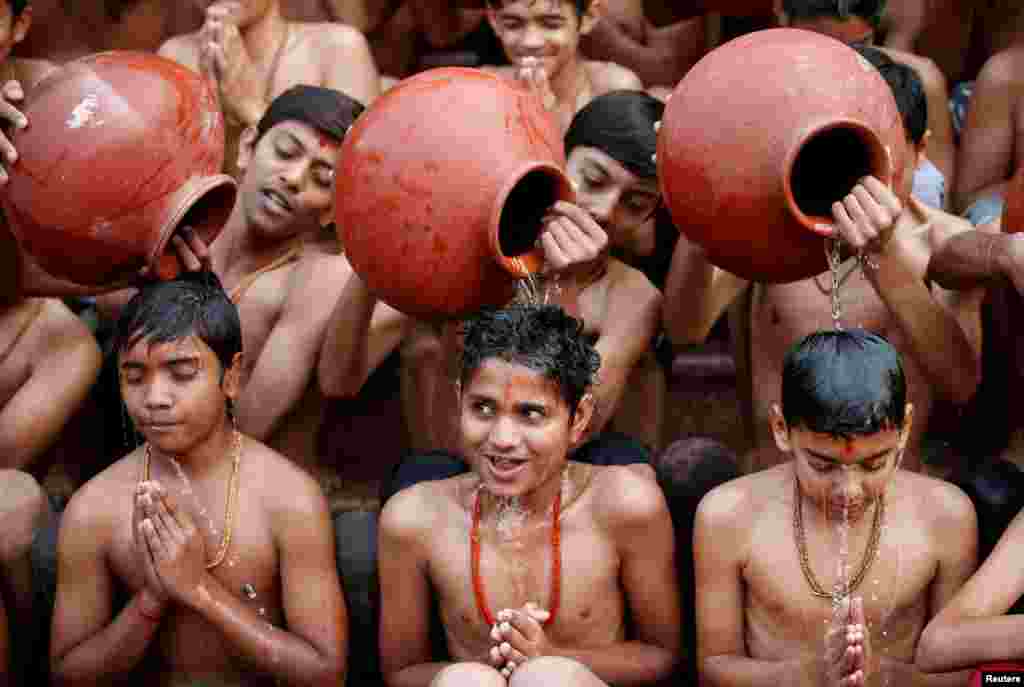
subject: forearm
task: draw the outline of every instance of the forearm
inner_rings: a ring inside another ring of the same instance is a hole
[[[53,660],[54,685],[105,685],[111,677],[128,673],[138,664],[145,654],[165,612],[165,606],[153,601],[145,591],[136,594],[112,622],[99,632]]]
[[[637,685],[652,685],[670,676],[679,658],[668,650],[656,645],[637,641],[629,641],[594,649],[556,649],[554,655],[573,659],[585,665],[600,678],[607,683],[622,687]]]
[[[706,658],[699,667],[701,674],[703,687],[778,687],[783,684],[789,687],[824,687],[817,659],[810,657],[795,658],[775,661],[756,659],[735,655],[721,655]]]
[[[920,366],[926,377],[940,395],[956,403],[965,403],[973,396],[980,378],[980,359],[954,315],[936,301],[926,284],[910,267],[909,247],[903,241],[891,240],[884,251],[873,259],[877,260],[877,269],[865,268],[865,272],[905,336],[911,355]]]
[[[271,624],[236,597],[226,591],[218,580],[207,574],[189,605],[210,624],[217,628],[235,653],[257,669],[289,685],[302,686],[320,686],[341,684],[344,679],[344,661],[332,661],[326,653],[295,635]]]
[[[432,662],[412,665],[384,676],[384,681],[387,687],[428,687],[439,672],[454,663],[448,662]]]
[[[968,683],[969,672],[965,671],[935,674],[928,674],[918,670],[914,664],[883,657],[880,662],[879,670],[881,679],[886,684],[914,687],[961,687]]]
[[[243,433],[265,442],[270,438],[288,412],[302,397],[311,376],[311,368],[298,364],[275,368],[257,369],[238,400],[236,411],[238,427]]]
[[[923,634],[917,651],[916,664],[918,668],[929,673],[971,668],[982,663],[1004,661],[1024,661],[1024,615],[1011,614],[981,619],[962,619],[941,628],[929,627]],[[965,680],[959,684],[966,684]]]
[[[369,341],[373,317],[378,301],[357,275],[353,274],[343,289],[329,321],[318,364],[318,379],[322,393],[329,397],[351,397],[357,394],[371,372],[369,356]],[[397,346],[400,335],[393,343]]]
[[[1001,234],[975,230],[960,233],[947,240],[931,256],[927,271],[927,278],[945,288],[953,290],[963,290],[981,286],[1007,273],[1010,243],[1014,240],[1013,235]]]
[[[663,306],[663,325],[673,343],[678,346],[703,343],[721,314],[748,284],[745,280],[718,269],[708,261],[704,249],[680,236],[676,247],[672,265],[666,284]]]

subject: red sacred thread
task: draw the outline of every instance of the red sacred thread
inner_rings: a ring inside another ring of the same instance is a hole
[[[474,593],[478,609],[489,627],[495,625],[495,620],[486,601],[482,578],[480,574],[480,528],[481,512],[480,494],[478,490],[474,501],[472,525],[470,536],[471,552],[471,570]],[[554,622],[560,605],[561,571],[560,530],[561,490],[560,488],[553,503],[551,588],[548,618],[540,624],[547,626]]]

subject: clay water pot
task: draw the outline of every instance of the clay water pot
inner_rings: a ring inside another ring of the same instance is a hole
[[[823,236],[830,231],[832,203],[847,195],[861,177],[871,174],[901,190],[907,144],[894,96],[877,69],[844,44],[826,36],[798,29],[769,29],[737,38],[709,53],[680,81],[667,105],[659,132],[657,154],[660,187],[674,223],[689,239],[703,246],[711,263],[746,279],[765,282],[790,282],[810,277],[827,269]]]
[[[544,213],[557,199],[572,200],[571,184],[564,174],[565,157],[559,129],[535,95],[498,77],[473,68],[438,68],[408,78],[380,97],[364,112],[345,136],[337,172],[336,224],[351,265],[378,297],[400,311],[422,318],[463,316],[483,306],[504,304],[514,296],[515,281],[539,269],[543,258],[536,245]]]
[[[1005,203],[1001,226],[1003,232],[1008,233],[1024,232],[1024,164],[1017,171],[1006,190]]]
[[[224,146],[224,127],[216,97],[203,79],[190,69],[154,54],[129,52],[105,52],[70,62],[38,84],[28,96],[24,110],[30,126],[14,132],[11,138],[19,154],[2,195],[2,206],[20,246],[49,274],[81,285],[106,286],[130,282],[139,269],[148,265],[162,278],[171,278],[181,269],[168,241],[178,226],[189,224],[208,245],[216,237],[234,206],[236,190],[234,180],[220,173]]]
[[[1024,665],[1017,663],[1004,662],[984,664],[978,667],[972,674],[969,683],[970,687],[985,687],[986,684],[998,684],[1000,683],[985,682],[984,676],[1012,676],[1020,679],[1024,682]],[[1012,683],[1001,683],[1004,684],[1014,684]]]

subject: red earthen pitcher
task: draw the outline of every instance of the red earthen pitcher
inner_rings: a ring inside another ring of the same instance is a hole
[[[220,174],[224,147],[224,126],[215,94],[197,73],[170,60],[147,53],[105,52],[73,61],[42,81],[28,96],[25,110],[30,126],[12,134],[19,156],[3,194],[3,208],[19,244],[44,270],[57,277],[88,286],[126,283],[147,264],[162,278],[173,277],[181,267],[168,243],[177,227],[189,224],[208,244],[216,237],[234,206],[236,187],[231,177]]]
[[[571,184],[562,171],[565,164],[563,145],[554,121],[534,94],[484,71],[462,68],[439,68],[408,78],[376,100],[345,136],[337,175],[336,221],[340,237],[352,266],[381,300],[406,313],[423,318],[460,316],[486,305],[502,305],[514,295],[514,282],[540,268],[542,253],[536,246],[544,213],[558,199],[572,200]]]
[[[661,189],[675,225],[689,238],[704,247],[711,263],[747,279],[766,282],[792,282],[823,272],[827,267],[823,237],[831,230],[831,204],[846,195],[861,177],[871,174],[901,190],[907,144],[894,96],[878,70],[845,44],[826,36],[797,29],[769,29],[737,38],[709,53],[680,81],[667,105],[659,134],[657,156]]]

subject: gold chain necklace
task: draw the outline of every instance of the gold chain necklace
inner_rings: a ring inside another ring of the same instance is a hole
[[[219,566],[225,558],[229,549],[233,535],[235,503],[238,495],[238,476],[242,451],[242,435],[235,429],[233,433],[235,447],[232,471],[228,485],[224,517],[225,527],[220,546],[217,554],[213,561],[206,563],[206,569],[211,570]],[[152,455],[151,446],[147,441],[145,448],[144,481],[149,481]]]
[[[803,574],[814,596],[829,599],[848,596],[858,588],[877,556],[881,535],[881,524],[884,517],[885,507],[884,494],[878,497],[867,548],[857,572],[844,588],[831,593],[823,589],[814,574],[810,566],[802,515],[801,495],[798,484],[794,482],[794,497],[795,501],[793,522],[796,544]]]

